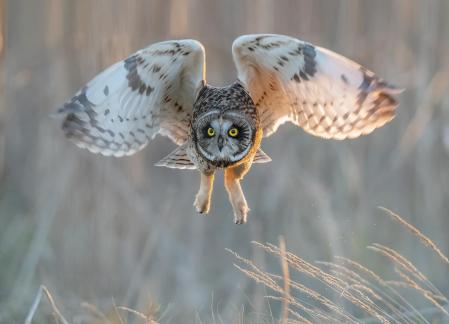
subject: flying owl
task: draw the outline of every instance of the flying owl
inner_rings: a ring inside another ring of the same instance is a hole
[[[207,84],[205,77],[205,49],[197,40],[179,40],[156,43],[109,67],[84,86],[75,96],[58,110],[64,119],[62,126],[65,135],[77,145],[92,152],[119,157],[136,153],[158,134],[169,137],[178,147],[155,165],[181,169],[198,169],[201,175],[200,186],[193,205],[199,213],[209,213],[215,171],[224,169],[224,182],[234,214],[235,224],[245,224],[249,210],[240,183],[252,164],[270,162],[271,158],[260,149],[262,138],[270,136],[285,122],[291,122],[313,135],[328,139],[355,138],[369,133],[393,119],[397,103],[393,96],[400,91],[357,63],[331,51],[291,37],[281,35],[261,34],[240,36],[232,44],[232,53],[237,71],[237,81],[227,87],[215,87]]]

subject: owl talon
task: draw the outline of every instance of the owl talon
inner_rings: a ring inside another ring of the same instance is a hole
[[[206,197],[199,195],[197,195],[194,202],[194,206],[197,212],[201,214],[208,214],[210,207],[210,200]]]
[[[246,223],[247,219],[247,214],[249,210],[248,205],[247,207],[246,203],[241,203],[240,206],[237,207],[237,209],[234,209],[234,220],[235,224],[242,224]]]
[[[235,217],[234,220],[235,224],[239,225],[247,223],[246,222],[246,217],[244,218],[239,218]]]
[[[206,214],[208,213],[210,209],[210,205],[212,190],[214,176],[212,175],[201,174],[201,181],[200,188],[197,194],[196,195],[195,200],[193,205],[198,213],[202,214]]]
[[[235,220],[235,224],[240,225],[246,223],[246,220]]]

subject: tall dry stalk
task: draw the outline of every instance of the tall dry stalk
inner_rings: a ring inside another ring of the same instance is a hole
[[[43,294],[46,297],[50,304],[53,311],[53,315],[58,323],[59,321],[63,324],[69,324],[69,323],[62,314],[59,310],[51,294],[46,286],[42,285],[39,288],[35,298],[26,318],[24,322],[24,324],[31,324],[32,321],[35,315],[42,298]]]
[[[282,305],[280,323],[286,323],[288,313],[303,321],[321,322],[321,321],[358,323],[367,321],[367,317],[385,323],[429,323],[430,319],[424,315],[429,314],[428,310],[420,312],[418,308],[405,292],[397,289],[410,289],[433,306],[433,316],[437,313],[449,319],[448,300],[413,263],[399,252],[384,245],[375,243],[367,247],[376,253],[385,257],[391,262],[399,278],[392,280],[387,280],[358,262],[342,257],[336,257],[336,262],[318,262],[319,267],[315,266],[298,256],[286,250],[285,241],[281,239],[278,247],[269,243],[265,244],[254,242],[256,246],[268,253],[280,258],[283,272],[282,276],[275,275],[259,268],[252,262],[235,254],[243,266],[235,266],[246,275],[269,288],[281,296],[266,296],[272,299],[281,301]],[[415,227],[396,214],[382,207],[386,212],[405,229],[437,255],[445,267],[448,263],[446,257],[438,246]],[[332,301],[328,292],[309,288],[305,284],[294,281],[286,271],[289,267],[294,270],[322,283],[339,294],[337,301]],[[352,307],[342,305],[341,300],[348,302]],[[304,301],[306,297],[315,302],[309,303]],[[295,290],[297,294],[290,294],[290,288]],[[354,307],[359,310],[354,314]]]

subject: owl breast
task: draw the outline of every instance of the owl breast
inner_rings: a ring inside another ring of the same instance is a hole
[[[262,134],[258,113],[253,101],[246,90],[238,81],[226,87],[213,87],[206,84],[200,91],[194,105],[193,114],[191,122],[187,153],[189,157],[199,170],[205,173],[210,173],[219,168],[226,168],[251,161],[261,142]]]

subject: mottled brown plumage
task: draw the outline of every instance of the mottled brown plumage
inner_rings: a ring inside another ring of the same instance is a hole
[[[271,136],[284,122],[291,122],[313,135],[335,139],[353,138],[367,134],[391,120],[397,105],[394,95],[399,91],[358,64],[330,51],[288,36],[268,35],[244,35],[234,41],[232,51],[239,81],[225,87],[213,87],[205,82],[205,52],[203,46],[195,40],[168,41],[154,44],[111,66],[92,80],[58,111],[64,115],[63,128],[66,135],[79,146],[101,154],[119,156],[134,154],[158,134],[167,136],[180,147],[158,162],[159,166],[183,169],[198,169],[201,174],[201,185],[194,204],[199,213],[209,212],[214,176],[217,169],[224,169],[225,185],[234,213],[236,223],[244,223],[249,209],[239,182],[254,163],[263,163],[271,160],[260,148],[262,137]]]
[[[219,168],[224,168],[251,161],[260,145],[262,134],[260,127],[260,123],[256,107],[246,90],[240,82],[236,82],[226,87],[214,87],[206,84],[200,91],[193,107],[193,112],[187,148],[187,153],[190,159],[193,163],[201,172],[209,174]],[[226,113],[233,113],[239,116],[245,116],[251,123],[252,135],[250,139],[251,147],[249,152],[239,160],[210,160],[199,151],[197,147],[198,141],[195,130],[195,122],[201,116],[212,111],[216,109],[218,117]]]

